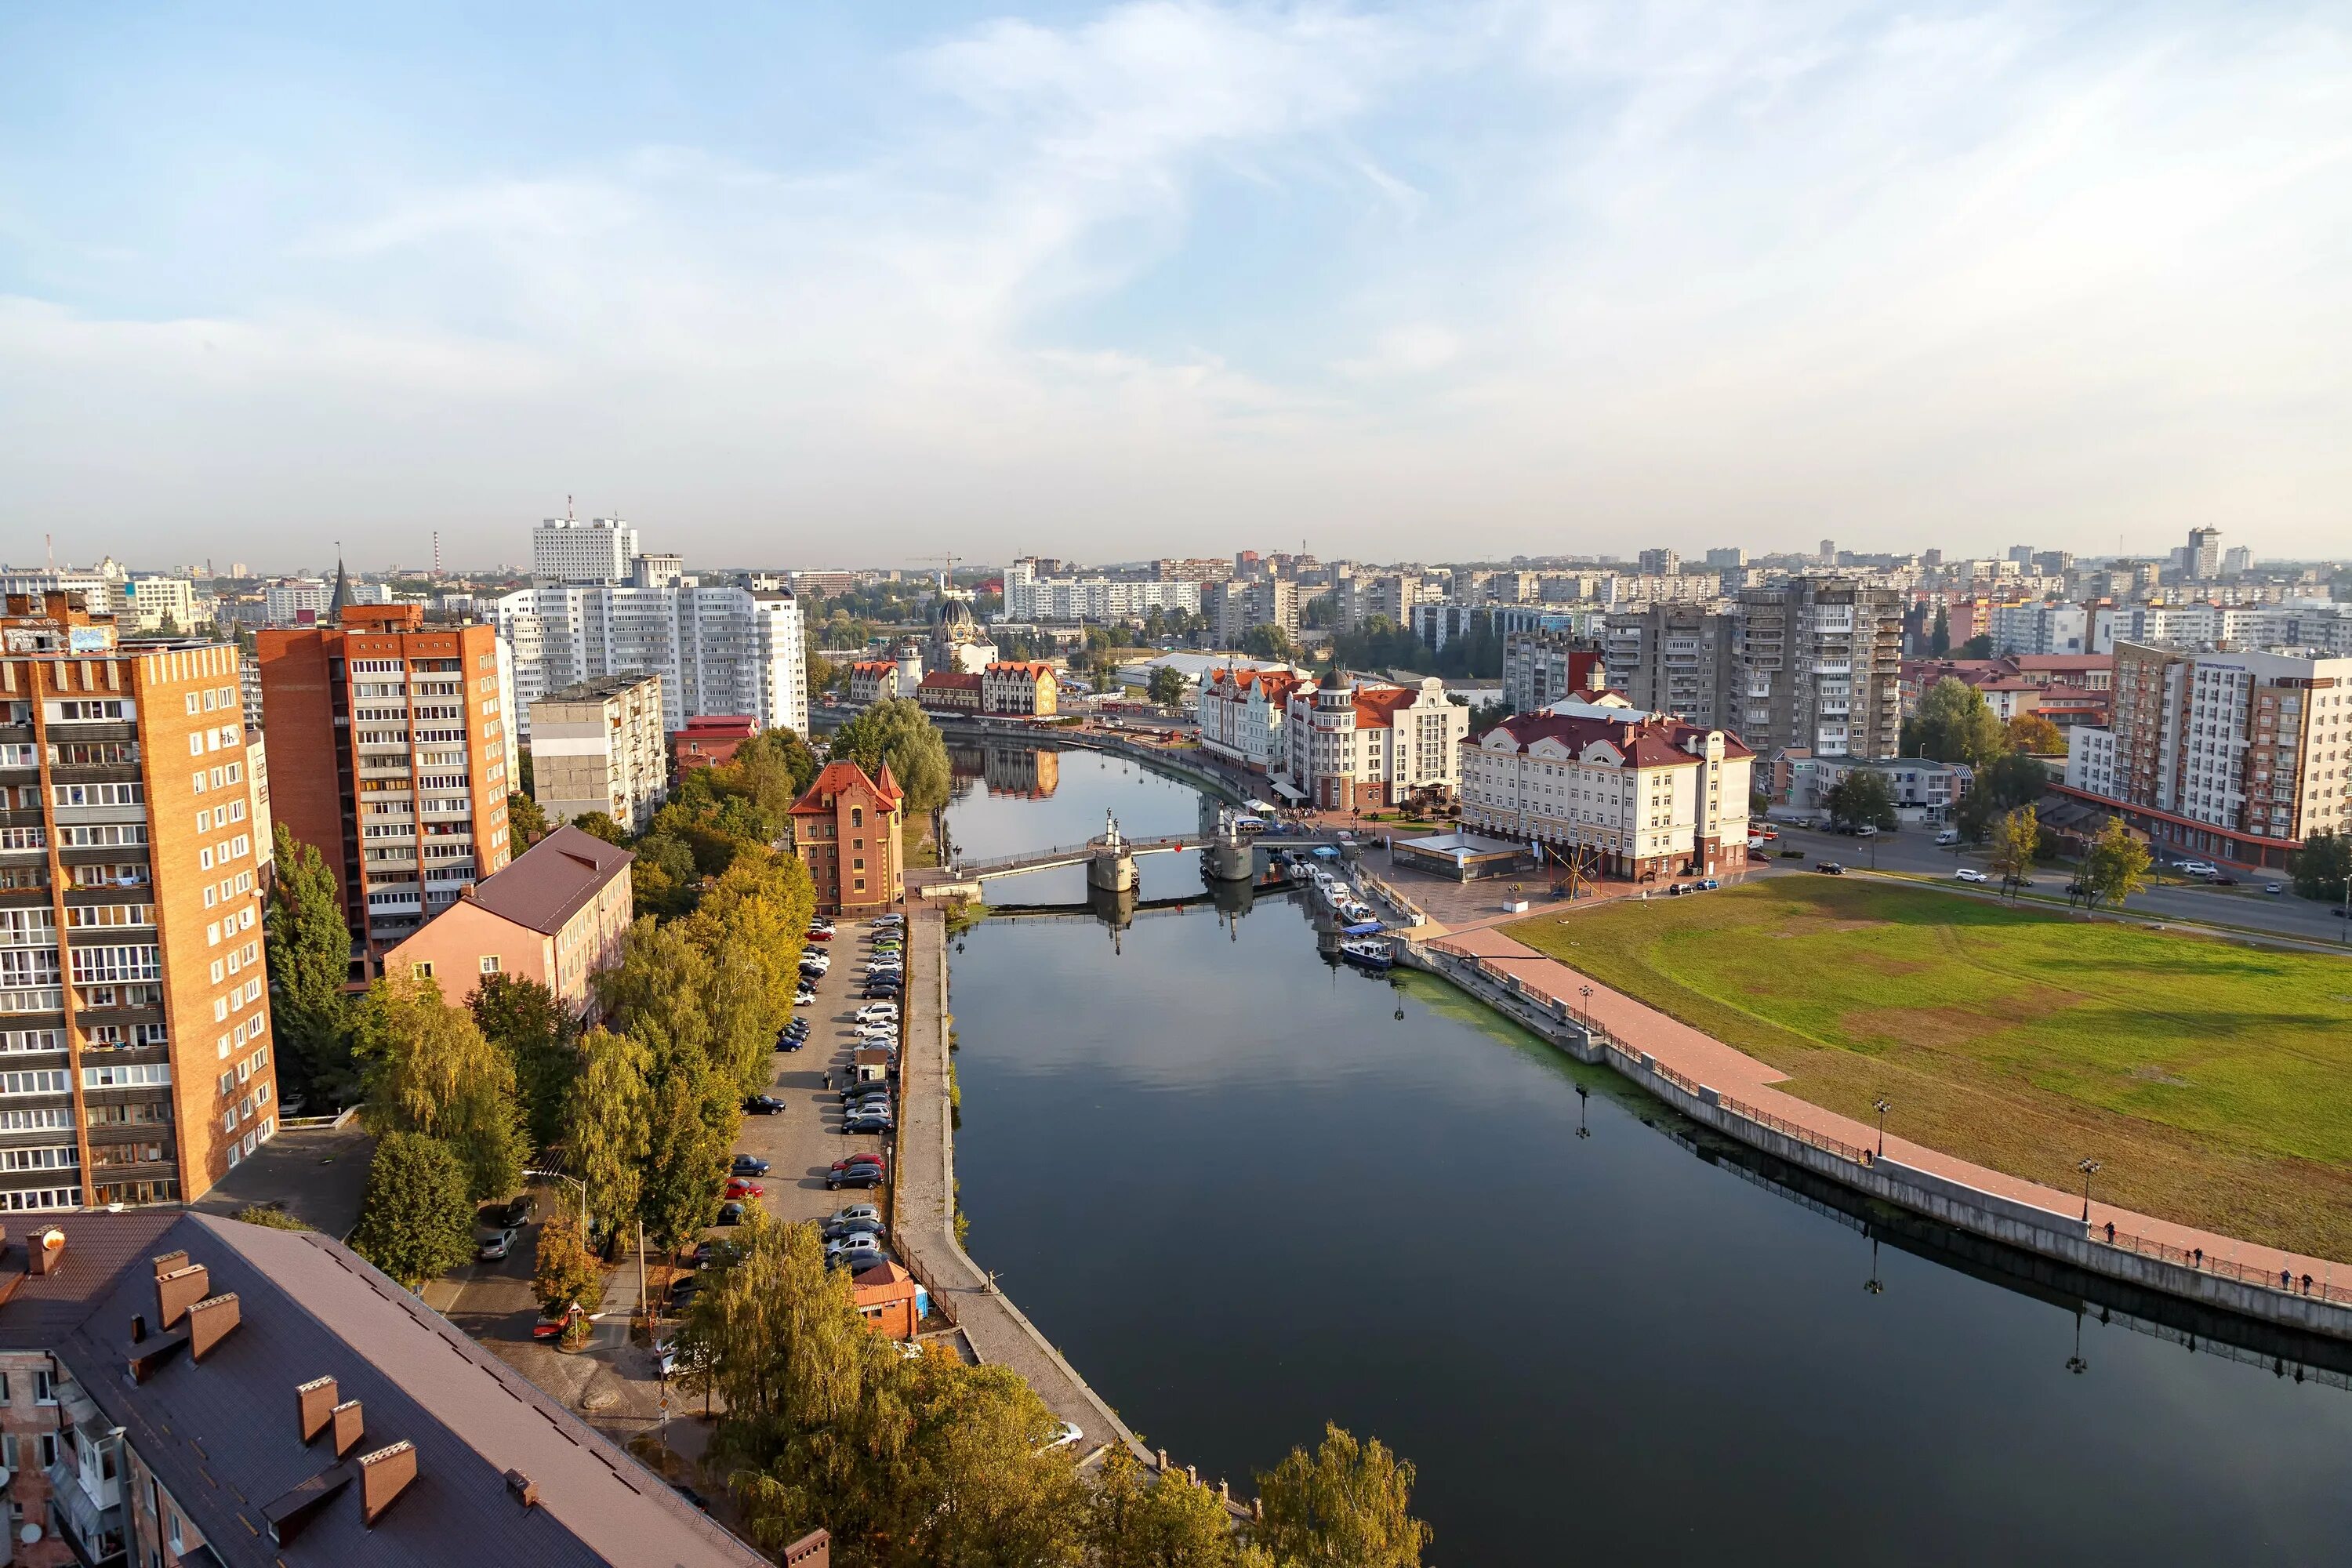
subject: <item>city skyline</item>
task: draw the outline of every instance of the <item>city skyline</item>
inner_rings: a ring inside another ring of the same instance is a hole
[[[2202,522],[2269,559],[2340,553],[2352,385],[2326,345],[2352,301],[2343,266],[2346,28],[2316,7],[2196,13],[1597,7],[1208,6],[808,8],[664,23],[505,14],[492,26],[264,12],[233,32],[155,13],[101,29],[60,13],[0,22],[5,55],[40,66],[1,109],[0,409],[11,559],[96,555],[319,563],[340,536],[355,567],[424,563],[436,529],[452,567],[509,562],[562,490],[703,563],[1052,554],[1093,562],[1294,546],[1367,560],[1623,552],[1647,543],[2000,552],[2011,544],[2157,555]]]

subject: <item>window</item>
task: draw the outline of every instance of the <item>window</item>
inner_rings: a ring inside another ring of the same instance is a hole
[[[434,961],[419,961],[413,965],[413,973],[421,978],[433,978],[435,972]]]
[[[482,955],[479,961],[480,973],[488,975],[501,973],[502,962],[499,954]]]

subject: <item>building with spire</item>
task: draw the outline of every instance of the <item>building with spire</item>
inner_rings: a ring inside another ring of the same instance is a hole
[[[794,851],[809,871],[820,914],[877,914],[895,904],[904,893],[902,847],[905,799],[886,759],[877,778],[852,760],[828,762],[790,812]]]

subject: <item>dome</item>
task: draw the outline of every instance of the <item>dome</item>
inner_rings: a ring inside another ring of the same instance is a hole
[[[974,618],[968,604],[961,598],[949,598],[942,601],[939,614],[939,626],[944,631],[952,628],[971,628],[974,625]]]

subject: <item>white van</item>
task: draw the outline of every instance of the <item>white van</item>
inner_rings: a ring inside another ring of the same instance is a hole
[[[1947,828],[1938,833],[1933,842],[1937,846],[1948,846],[1958,844],[1960,840],[1960,834],[1956,828]]]

